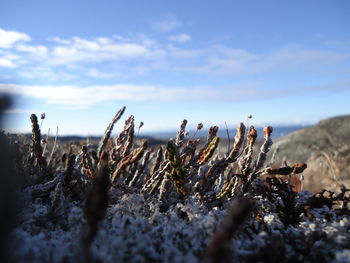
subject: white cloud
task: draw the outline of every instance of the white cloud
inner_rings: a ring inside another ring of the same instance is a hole
[[[242,49],[235,49],[220,45],[210,47],[206,48],[200,53],[199,57],[203,59],[200,63],[193,63],[181,68],[181,70],[203,74],[222,74],[226,75],[251,74],[283,70],[288,71],[301,70],[301,68],[308,69],[326,68],[330,66],[333,66],[340,62],[349,60],[350,56],[350,53],[341,53],[329,51],[308,49],[308,48],[301,46],[288,46],[278,49],[272,50],[271,52],[259,54],[250,52]],[[182,52],[179,49],[177,53]]]
[[[74,75],[69,73],[62,69],[52,69],[49,67],[44,67],[38,66],[40,67],[34,67],[21,71],[17,72],[17,73],[20,77],[32,80],[38,79],[41,80],[45,80],[45,82],[53,83],[54,82],[61,81],[59,82],[66,81],[70,81],[77,78],[78,77]]]
[[[111,39],[107,38],[100,38],[93,40],[88,40],[76,37],[75,37],[66,45],[57,46],[53,48],[49,62],[51,64],[61,64],[83,62],[105,61],[118,60],[132,59],[148,55],[149,51],[148,49],[140,44],[136,43],[121,43]]]
[[[17,67],[16,66],[16,64],[12,61],[8,59],[5,58],[1,58],[0,56],[0,67],[13,68]]]
[[[231,99],[236,100],[248,97],[252,95],[252,93],[257,92],[258,83],[247,83],[224,88],[220,88],[214,89],[202,87],[198,88],[166,87],[146,85],[137,85],[127,84],[111,85],[89,86],[85,87],[75,86],[40,86],[28,85],[0,84],[0,92],[11,93],[9,94],[19,95],[42,100],[49,104],[64,106],[69,107],[86,108],[98,103],[102,103],[110,101],[162,101],[193,100],[197,101],[206,100],[214,100]]]
[[[112,78],[118,76],[118,74],[114,73],[115,74],[109,73],[107,73],[103,72],[96,68],[93,68],[89,69],[86,73],[86,75],[92,77],[96,78],[105,79]]]
[[[36,57],[46,57],[46,56],[48,52],[48,48],[45,46],[40,45],[38,46],[34,46],[19,44],[21,45],[17,45],[16,48],[17,51],[25,52],[33,55]]]
[[[46,39],[49,41],[55,42],[59,44],[69,45],[71,42],[70,40],[63,39],[59,37],[53,37]]]
[[[30,38],[27,34],[2,30],[0,33],[10,37],[5,41],[0,37],[0,44],[8,48],[0,48],[0,67],[7,68],[17,68],[15,74],[29,79],[54,83],[73,79],[84,81],[86,77],[104,79],[122,77],[126,79],[137,76],[150,76],[156,72],[191,74],[206,75],[214,77],[218,75],[234,76],[239,75],[249,75],[266,72],[297,71],[308,69],[316,70],[318,68],[325,72],[328,68],[335,66],[339,68],[344,68],[342,63],[348,61],[350,57],[349,53],[313,49],[297,45],[281,47],[268,52],[253,52],[224,45],[205,45],[200,48],[183,48],[179,43],[192,40],[190,36],[185,34],[176,34],[170,35],[167,42],[158,41],[146,35],[138,35],[127,38],[116,35],[87,39],[76,36],[68,39],[56,37],[49,39],[50,43],[46,45],[31,45]],[[174,17],[169,17],[157,25],[159,30],[169,31],[181,26],[181,21]]]
[[[210,46],[202,49],[194,50],[183,49],[171,47],[170,49],[172,54],[177,57],[180,57],[189,62],[177,68],[177,70],[191,72],[199,74],[206,74],[215,75],[219,74],[230,75],[235,75],[245,73],[254,73],[251,68],[252,65],[263,58],[263,56],[249,52],[245,50],[241,49],[230,48],[222,45],[216,45],[214,46]]]
[[[30,85],[0,84],[0,93],[8,93],[14,95],[18,95],[41,100],[45,103],[55,105],[63,109],[73,109],[88,108],[96,104],[109,102],[122,101],[152,101],[156,102],[185,101],[189,101],[193,102],[198,101],[222,102],[247,101],[269,99],[277,97],[291,96],[300,94],[322,92],[349,91],[350,87],[348,82],[338,82],[315,86],[306,86],[279,88],[263,88],[262,84],[257,82],[251,82],[222,87],[192,87],[192,88],[126,84],[85,86],[62,85],[58,86],[52,85]]]
[[[30,41],[30,37],[24,34],[13,32],[3,31],[3,36],[6,41],[0,39],[0,49],[2,45],[17,53],[22,57],[24,61],[41,61],[42,65],[38,65],[49,67],[61,65],[68,67],[74,64],[90,63],[112,61],[120,61],[131,60],[150,57],[153,55],[157,55],[157,50],[150,50],[155,43],[156,42],[150,39],[142,38],[140,43],[136,41],[128,41],[127,39],[120,36],[114,35],[110,37],[101,37],[90,40],[78,37],[73,37],[69,39],[64,39],[57,37],[49,38],[47,40],[55,44],[46,46],[42,45],[33,45],[21,43],[18,41]],[[6,62],[2,60],[2,64],[7,66],[14,65],[13,61],[12,64],[6,58]]]
[[[256,71],[265,71],[277,68],[283,69],[300,68],[300,66],[309,66],[316,67],[326,65],[331,65],[338,62],[346,60],[350,58],[350,53],[341,53],[330,51],[322,50],[318,50],[312,49],[298,45],[294,45],[290,46],[287,46],[274,50],[268,54],[266,54],[262,60],[258,61],[254,64]]]
[[[173,35],[169,37],[169,40],[176,42],[182,43],[190,41],[192,39],[191,36],[190,36],[187,34],[179,34],[177,35]]]
[[[14,31],[7,31],[0,28],[0,48],[10,48],[12,47],[14,43],[22,41],[30,41],[31,39],[27,34],[21,33]]]
[[[169,32],[173,30],[182,26],[183,24],[180,20],[175,17],[171,16],[172,17],[167,17],[167,18],[159,22],[154,24],[152,27],[155,31],[163,33]]]
[[[187,60],[189,59],[189,58],[198,60],[197,59],[205,57],[207,53],[207,50],[203,49],[185,49],[177,47],[172,45],[168,45],[167,50],[167,52],[170,57]],[[194,61],[196,61],[195,60],[191,60]]]

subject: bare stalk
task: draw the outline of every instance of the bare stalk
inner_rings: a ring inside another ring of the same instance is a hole
[[[99,144],[98,150],[97,153],[99,158],[102,152],[102,151],[106,145],[108,140],[109,139],[115,123],[120,119],[124,112],[126,107],[124,105],[117,113],[114,117],[111,122],[106,129],[104,135]]]
[[[60,128],[56,127],[56,133],[54,142],[52,150],[50,156],[48,163],[48,165],[49,165],[53,157],[54,152],[56,147],[58,135],[59,129]]]

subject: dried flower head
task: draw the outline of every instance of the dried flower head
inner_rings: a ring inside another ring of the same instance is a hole
[[[267,137],[270,137],[273,131],[273,128],[270,126],[265,126],[267,127],[264,127],[263,131],[265,139]]]

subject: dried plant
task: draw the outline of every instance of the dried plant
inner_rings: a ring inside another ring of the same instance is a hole
[[[209,160],[212,156],[218,145],[220,139],[218,138],[220,137],[213,137],[213,138],[206,148],[204,150],[202,153],[201,158],[200,156],[199,164],[202,165],[208,162]]]
[[[192,139],[195,138],[199,130],[200,131],[202,128],[203,130],[203,124],[202,123],[198,123],[196,129],[196,130],[193,136],[192,135]]]
[[[266,156],[273,142],[272,141],[271,136],[273,129],[271,126],[268,126],[264,128],[264,138],[265,140],[260,150],[260,152],[257,160],[256,161],[254,168],[254,171],[261,169],[266,159]]]
[[[85,144],[82,148],[82,166],[87,176],[90,180],[93,179],[93,175],[92,160],[88,151],[88,148]]]
[[[217,126],[211,126],[208,132],[207,141],[205,148],[207,147],[216,135],[219,129],[219,127]]]
[[[133,144],[134,136],[134,116],[130,116],[128,120],[127,118],[125,130],[127,135],[126,138],[123,149],[121,152],[121,155],[123,158],[129,154]]]
[[[48,212],[48,216],[50,219],[54,219],[62,215],[62,206],[64,201],[63,200],[63,185],[60,181],[56,186],[54,191],[54,195],[50,209]]]
[[[163,155],[163,151],[162,147],[159,147],[158,152],[157,150],[155,161],[150,171],[150,175],[153,175],[159,168],[162,161]]]
[[[122,159],[128,156],[132,147],[134,139],[134,117],[132,114],[125,122],[125,124],[123,130],[117,137],[115,140],[115,145],[111,152],[110,153],[112,165],[112,168],[115,169],[115,168],[121,160]]]
[[[109,174],[108,159],[108,155],[106,152],[102,152],[99,163],[96,176],[94,176],[93,181],[91,188],[88,192],[84,208],[84,215],[87,221],[88,227],[88,231],[83,238],[83,244],[84,250],[86,254],[85,260],[89,260],[89,254],[88,250],[93,240],[97,233],[99,224],[104,217],[107,208],[108,202],[108,191],[110,184]]]
[[[185,128],[186,130],[187,121],[188,120],[184,119],[181,124],[180,127],[180,128],[177,134],[176,138],[175,143],[177,147],[181,147],[185,138],[186,134]]]
[[[97,150],[97,155],[100,156],[106,145],[109,139],[115,124],[121,117],[123,114],[126,108],[124,105],[117,113],[114,117],[111,122],[106,129],[104,135],[101,140],[99,144],[98,151]]]
[[[45,141],[44,139],[43,142],[44,145],[43,150],[43,156],[45,156],[46,150],[47,145],[49,141],[50,129],[49,127],[46,137]]]
[[[241,122],[239,126],[237,129],[236,135],[234,141],[233,147],[227,159],[230,162],[235,162],[237,159],[239,155],[239,152],[244,140],[245,128],[244,124],[242,123]]]
[[[56,127],[56,133],[54,141],[54,144],[52,148],[48,162],[48,164],[49,166],[53,158],[55,151],[56,148],[58,135],[59,129],[60,128]]]
[[[190,160],[187,162],[192,162],[195,155],[196,149],[200,142],[200,140],[198,139],[189,139],[185,147],[183,149],[181,153],[181,158],[183,162],[184,162],[187,157]]]
[[[142,145],[137,149],[135,149],[133,153],[126,156],[121,160],[118,166],[112,176],[112,178],[111,180],[113,184],[116,180],[117,179],[122,176],[127,167],[139,161],[142,157],[148,145],[147,141],[144,141]]]
[[[256,151],[257,132],[252,125],[247,132],[243,122],[238,125],[235,136],[227,155],[221,156],[215,154],[220,142],[217,126],[212,126],[203,142],[195,136],[204,125],[198,125],[195,135],[190,138],[185,137],[187,121],[183,120],[174,140],[169,140],[165,146],[148,147],[147,141],[142,141],[134,135],[134,116],[127,117],[123,128],[115,138],[110,138],[113,127],[125,111],[124,106],[115,115],[98,145],[58,145],[53,147],[55,154],[49,157],[43,153],[40,130],[36,118],[32,114],[32,142],[8,136],[14,148],[13,164],[16,168],[14,174],[26,178],[20,188],[23,219],[13,223],[18,227],[12,237],[13,243],[23,249],[12,262],[22,262],[24,255],[34,258],[28,262],[42,261],[71,262],[78,260],[85,262],[105,261],[110,262],[200,262],[258,262],[271,261],[286,262],[315,261],[321,253],[329,262],[336,258],[335,252],[347,247],[345,240],[350,237],[346,231],[336,238],[328,228],[347,229],[349,225],[350,190],[341,185],[339,192],[325,190],[314,195],[301,189],[300,176],[308,166],[302,162],[291,165],[274,166],[273,157],[266,168],[266,156],[272,144],[272,127],[264,127],[264,137],[260,151]],[[322,230],[320,235],[310,234],[307,228],[315,223]],[[31,244],[47,244],[36,250],[40,258],[32,251],[23,253]],[[56,258],[58,244],[63,248],[65,258]],[[77,235],[83,231],[83,237],[80,246],[74,243]],[[64,236],[61,243],[48,243],[60,234]],[[327,244],[328,240],[331,244],[331,251],[326,253],[320,244]],[[86,218],[87,228],[83,227],[82,215]],[[46,235],[41,239],[41,231]]]
[[[140,136],[139,135],[140,130],[144,125],[145,124],[141,121],[138,126],[137,129],[137,136],[136,137]]]
[[[43,156],[43,150],[41,144],[41,132],[38,124],[38,120],[36,114],[32,114],[30,118],[32,123],[32,150],[33,158],[34,165],[38,165],[42,170],[44,174],[45,173],[47,172],[47,164],[46,160]]]
[[[244,151],[244,155],[242,160],[240,163],[240,167],[241,173],[246,175],[247,174],[249,173],[249,170],[252,159],[253,151],[254,144],[257,137],[257,132],[254,127],[255,126],[251,126],[247,134],[247,145]]]
[[[336,205],[337,205],[342,209],[346,210],[347,205],[350,203],[350,189],[344,188],[344,187],[340,189],[340,193],[336,194],[335,192],[328,190],[325,189],[321,191],[314,194],[310,200],[308,204],[310,208],[320,208],[324,206],[326,206],[330,209],[334,208],[332,207]]]
[[[171,179],[172,179],[177,190],[183,198],[184,197],[188,194],[188,192],[185,186],[185,172],[182,166],[182,164],[180,156],[178,151],[177,144],[172,141],[169,141],[167,145],[167,158],[173,168],[171,173],[170,174]]]
[[[68,160],[67,159],[66,169],[66,173],[65,180],[66,184],[70,182],[72,179],[76,157],[74,154],[72,154],[67,158]]]
[[[298,174],[303,172],[307,167],[308,166],[304,163],[297,163],[291,166],[281,167],[268,167],[264,169],[259,173],[262,175],[283,175]]]
[[[137,168],[131,175],[132,177],[129,183],[129,186],[135,186],[133,187],[140,186],[141,183],[142,184],[144,177],[142,176],[144,171],[145,170],[149,160],[150,156],[150,151],[146,151],[144,155],[143,160],[140,166],[134,166]]]

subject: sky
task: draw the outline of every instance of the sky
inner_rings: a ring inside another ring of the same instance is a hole
[[[143,132],[172,130],[178,127],[182,119],[188,119],[189,128],[194,128],[200,121],[207,128],[211,125],[222,125],[226,122],[230,128],[234,128],[250,114],[254,117],[250,122],[255,125],[308,125],[329,117],[350,113],[350,0],[276,1],[212,1],[198,0],[160,1],[52,0],[34,0],[30,1],[10,0],[0,0],[0,93],[9,93],[14,99],[12,107],[5,112],[5,130],[13,132],[30,132],[30,114],[47,113],[42,128],[54,130],[59,127],[60,134],[101,135],[119,108],[126,106],[125,118],[134,114],[136,123],[144,122]]]

